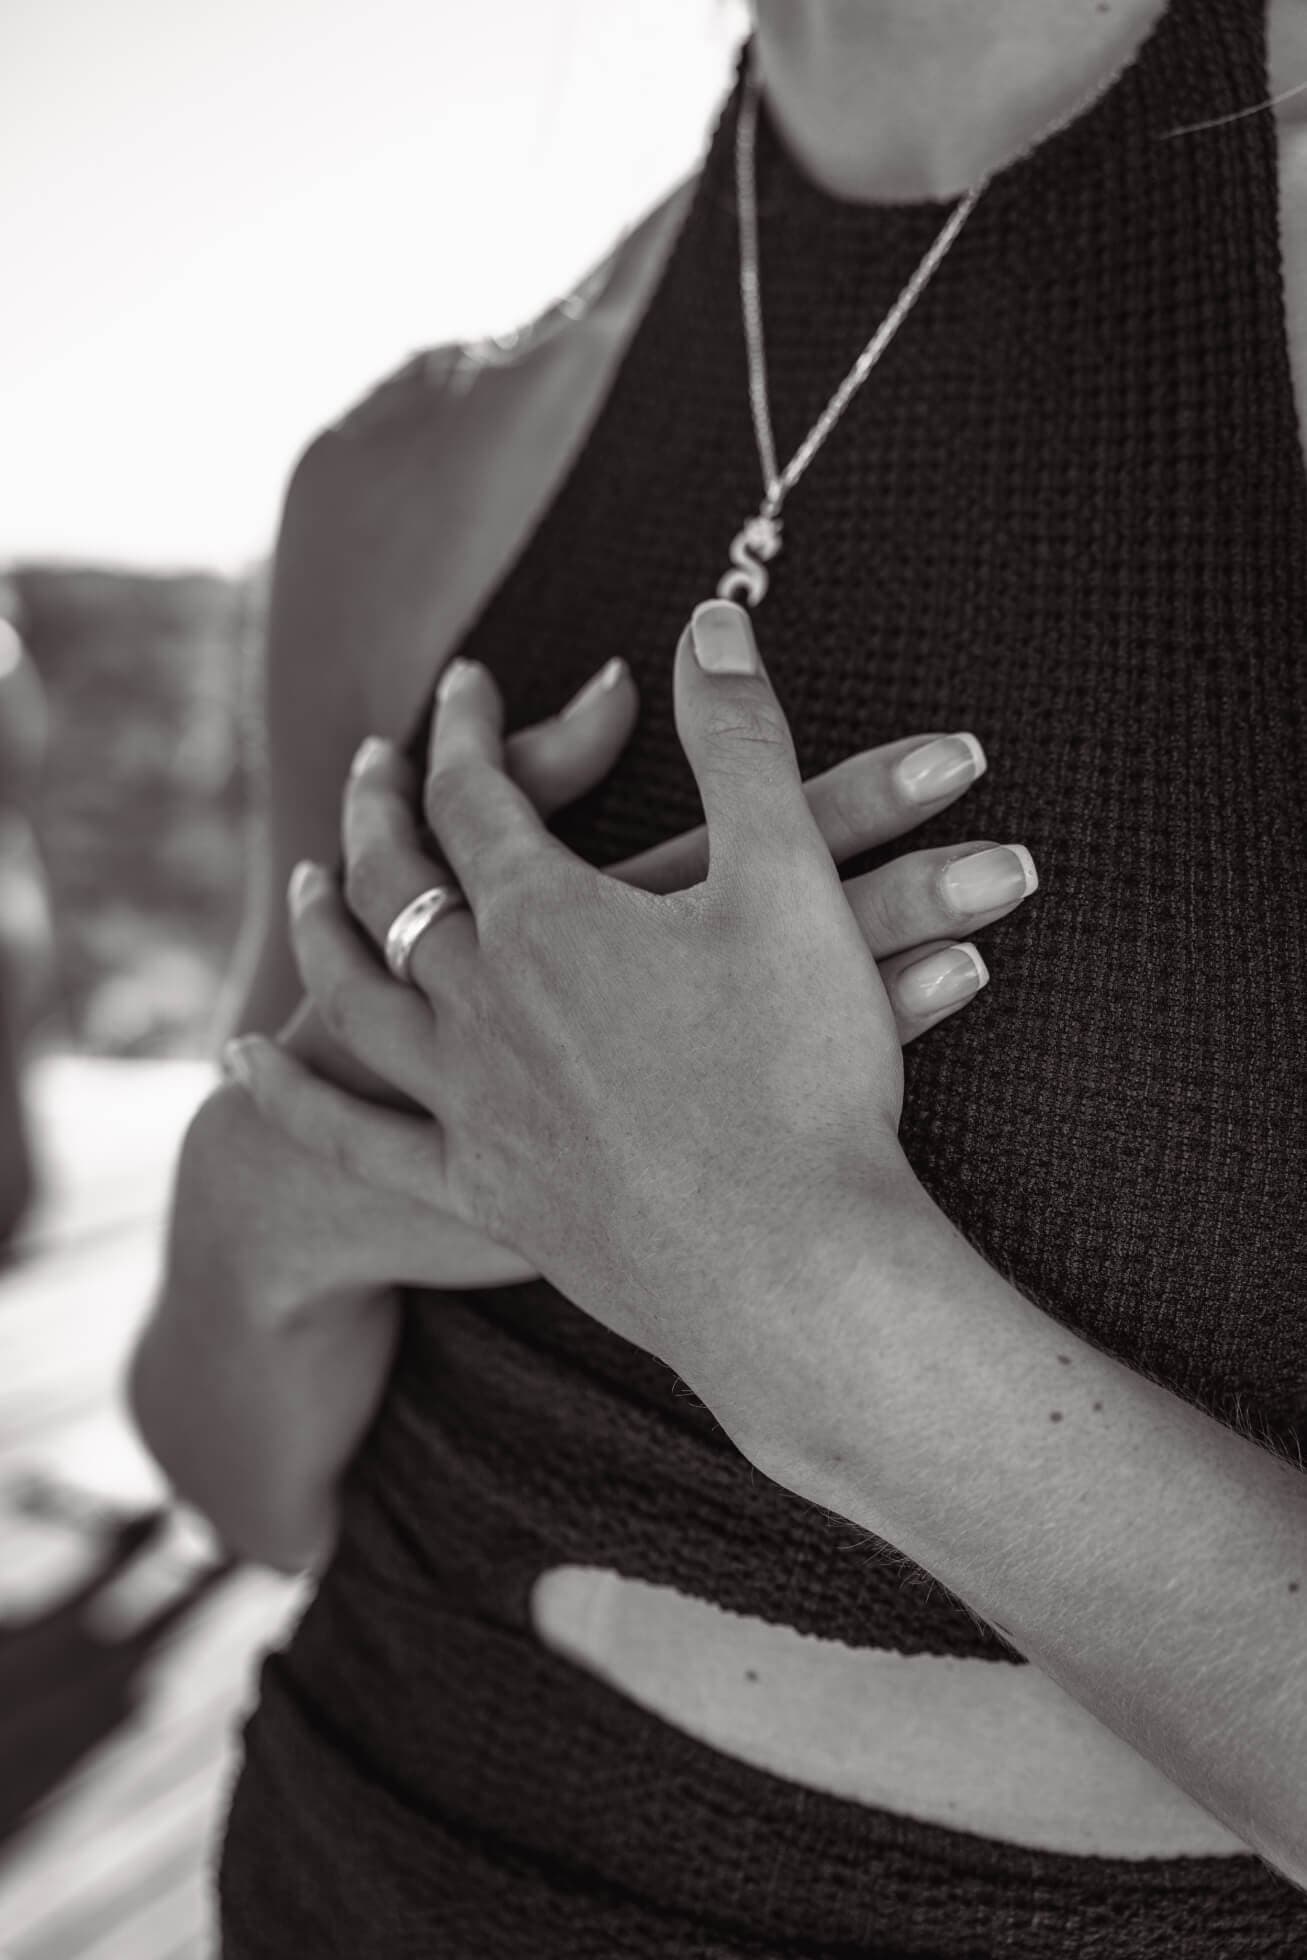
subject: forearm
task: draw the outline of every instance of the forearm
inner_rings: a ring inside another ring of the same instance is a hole
[[[208,1517],[226,1545],[245,1556],[290,1572],[322,1565],[334,1539],[336,1486],[374,1412],[393,1344],[392,1324],[383,1299],[356,1294],[318,1303],[314,1318],[289,1329],[271,1332],[241,1306],[193,1296],[183,1303],[165,1294],[133,1357],[130,1385],[132,1408],[145,1440],[178,1492]]]
[[[929,1571],[1065,1689],[1296,1884],[1307,1887],[1307,1475],[1087,1344],[1031,1305],[966,1244],[914,1183],[878,1226],[874,1281],[851,1282],[804,1321],[805,1350],[757,1373],[748,1411],[728,1424],[761,1469],[789,1488],[876,1533]]]
[[[375,1410],[388,1369],[398,1323],[391,1290],[345,1285],[313,1297],[308,1272],[290,1274],[261,1254],[231,1204],[211,1195],[211,1182],[187,1155],[204,1156],[204,1111],[194,1132],[183,1151],[163,1287],[133,1357],[128,1385],[132,1408],[145,1440],[180,1493],[206,1514],[232,1550],[290,1571],[321,1562],[334,1537],[335,1488]]]

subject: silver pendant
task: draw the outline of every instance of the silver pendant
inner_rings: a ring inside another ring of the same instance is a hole
[[[745,523],[732,542],[729,554],[734,569],[725,573],[719,581],[716,590],[718,597],[735,601],[743,600],[754,609],[768,591],[769,577],[764,565],[777,556],[781,548],[781,521],[761,511]]]

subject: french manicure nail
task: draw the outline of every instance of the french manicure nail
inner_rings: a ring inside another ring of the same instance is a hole
[[[695,608],[690,624],[692,646],[698,664],[702,670],[717,674],[758,672],[759,662],[751,622],[743,608],[730,601],[717,599],[702,602]]]
[[[936,739],[908,753],[895,765],[894,774],[901,793],[909,802],[927,803],[957,792],[984,773],[988,763],[979,740],[972,733],[959,733]]]
[[[247,1036],[227,1041],[220,1052],[220,1066],[223,1074],[245,1086],[250,1086],[253,1076],[253,1068],[251,1056],[252,1043]]]
[[[324,880],[324,875],[320,866],[310,860],[303,860],[296,864],[289,881],[288,898],[292,910],[298,912],[321,890]]]
[[[626,663],[620,656],[615,656],[587,681],[562,710],[562,715],[567,716],[590,704],[597,698],[610,691],[617,684]]]
[[[392,745],[383,738],[369,735],[360,744],[350,766],[350,776],[356,776],[378,764],[388,755]]]
[[[953,861],[944,871],[941,882],[943,893],[951,908],[960,913],[979,913],[1012,903],[1029,895],[1038,887],[1038,876],[1031,854],[1023,845],[993,847]]]
[[[914,1012],[925,1015],[956,1004],[976,993],[988,983],[989,975],[985,962],[974,944],[964,943],[945,948],[901,970],[898,981],[900,997]]]
[[[473,670],[473,663],[460,656],[454,656],[443,669],[438,679],[436,691],[437,701],[442,702],[461,687]]]

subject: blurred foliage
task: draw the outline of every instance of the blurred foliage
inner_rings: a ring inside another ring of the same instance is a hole
[[[99,1054],[202,1054],[212,1045],[218,1003],[241,917],[252,795],[247,730],[257,696],[255,666],[262,640],[266,580],[262,569],[241,580],[207,574],[147,575],[91,567],[27,564],[9,567],[4,583],[16,601],[16,622],[46,689],[50,713],[49,750],[34,822],[54,906],[57,983],[45,1031],[52,1038]]]

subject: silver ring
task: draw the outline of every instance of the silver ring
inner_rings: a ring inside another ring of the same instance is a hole
[[[401,909],[388,929],[384,944],[385,959],[390,972],[396,980],[409,984],[411,962],[416,945],[428,928],[447,913],[467,905],[466,897],[457,884],[449,883],[431,887],[420,893]]]

